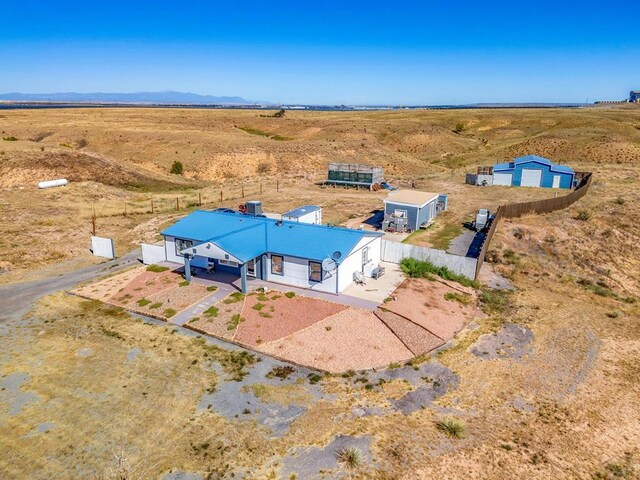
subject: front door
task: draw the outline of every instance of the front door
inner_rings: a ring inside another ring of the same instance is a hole
[[[255,259],[254,259],[247,261],[247,276],[256,277],[256,266]]]
[[[365,266],[369,261],[369,247],[364,247],[362,250],[362,267],[361,272],[364,273],[365,273]]]
[[[561,179],[560,175],[554,175],[553,177],[553,181],[552,188],[560,188],[560,179]]]

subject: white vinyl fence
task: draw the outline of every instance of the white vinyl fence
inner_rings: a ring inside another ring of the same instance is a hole
[[[110,238],[106,238],[102,237],[92,236],[91,238],[92,246],[91,250],[94,256],[98,256],[113,259],[115,258],[115,253],[113,240]]]
[[[142,259],[144,264],[148,265],[166,261],[166,254],[165,250],[164,245],[157,245],[141,243],[142,253]]]
[[[384,240],[382,240],[382,261],[399,264],[403,258],[413,258],[420,261],[428,261],[437,266],[442,267],[446,267],[454,273],[474,279],[476,267],[477,259],[450,254],[445,251]]]

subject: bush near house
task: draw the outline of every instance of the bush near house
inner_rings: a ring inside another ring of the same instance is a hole
[[[425,278],[429,279],[432,275],[436,275],[446,280],[449,280],[457,282],[464,286],[476,288],[480,288],[480,283],[464,276],[453,273],[446,267],[438,267],[427,261],[419,261],[413,258],[405,258],[400,263],[402,271],[411,278]]]
[[[152,264],[152,265],[147,266],[146,270],[151,272],[158,273],[160,273],[169,270],[169,267]]]

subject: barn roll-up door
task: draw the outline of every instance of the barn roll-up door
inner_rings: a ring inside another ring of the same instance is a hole
[[[511,186],[512,184],[512,174],[510,173],[495,173],[494,171],[493,178],[493,185],[504,186]]]
[[[521,186],[526,187],[540,187],[541,185],[542,171],[537,169],[523,169],[522,172]]]

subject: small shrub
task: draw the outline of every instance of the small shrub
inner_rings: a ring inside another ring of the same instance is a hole
[[[187,322],[190,323],[194,323],[200,320],[200,318],[198,317],[194,317],[192,318]]]
[[[223,299],[223,303],[227,304],[231,304],[239,302],[243,300],[245,296],[242,292],[235,292],[231,294],[224,300]]]
[[[271,165],[269,163],[265,162],[260,162],[262,163],[259,163],[255,171],[259,174],[266,174],[270,173],[271,169]]]
[[[308,377],[310,384],[316,384],[321,381],[322,377],[318,374],[316,373],[310,373],[308,376]]]
[[[244,320],[240,315],[241,314],[234,314],[231,318],[227,323],[226,326],[228,331],[232,331],[236,329],[240,323]]]
[[[456,292],[449,292],[445,294],[444,293],[444,298],[449,301],[455,301],[460,303],[464,305],[469,305],[471,297],[467,294]]]
[[[401,364],[397,362],[393,362],[388,365],[389,370],[390,369],[397,369],[401,367]]]
[[[625,199],[621,197],[618,197],[615,201],[616,204],[619,205],[624,205],[625,203]]]
[[[262,310],[265,306],[265,304],[261,303],[257,303],[251,308],[253,309],[257,311],[258,311]]]
[[[456,420],[452,419],[445,419],[447,420],[437,421],[436,424],[436,428],[453,438],[461,439],[465,437],[465,428],[464,424]]]
[[[3,137],[3,140],[6,141],[17,141],[18,139],[14,136],[6,136],[8,137]]]
[[[209,286],[205,289],[209,292],[214,292],[219,288],[216,286]]]
[[[138,299],[137,304],[141,307],[143,307],[151,303],[151,301],[145,298],[143,298],[139,300]]]
[[[111,330],[103,326],[101,329],[102,333],[107,336],[113,338],[119,339],[120,340],[124,340],[124,339],[117,331]]]
[[[577,215],[575,218],[578,220],[583,221],[587,221],[591,219],[592,215],[590,211],[588,210],[583,209],[578,211]]]
[[[177,285],[180,287],[185,287],[190,285],[190,282],[186,280],[181,282]]]
[[[157,302],[150,305],[149,304],[149,309],[157,309],[161,307],[163,303],[161,302]]]
[[[457,133],[462,133],[466,128],[464,123],[463,122],[459,122],[455,125],[454,132]]]
[[[290,299],[295,297],[296,296],[295,292],[292,292],[290,291],[285,293],[285,296]]]
[[[283,380],[287,378],[296,371],[294,367],[286,365],[288,366],[278,366],[274,367],[271,371],[267,373],[266,378],[279,378]]]
[[[217,307],[213,306],[212,306],[203,312],[203,314],[209,317],[217,317],[219,310]]]
[[[481,303],[482,310],[486,313],[502,313],[511,307],[511,292],[508,290],[495,290],[485,289],[479,294],[479,299]]]
[[[182,175],[183,173],[183,164],[179,161],[174,161],[171,168],[170,173],[173,174]]]
[[[606,313],[606,316],[613,319],[616,318],[618,318],[620,316],[620,312],[618,311],[614,311]]]
[[[351,470],[354,470],[358,468],[362,465],[362,453],[360,449],[353,447],[344,447],[336,452],[336,456],[339,463],[344,467]]]
[[[167,308],[169,309],[164,310],[164,315],[168,318],[170,318],[176,315],[177,311],[172,308]]]
[[[154,264],[147,266],[146,270],[151,272],[158,273],[160,273],[169,270],[169,267],[168,267]]]
[[[345,372],[341,374],[342,378],[350,378],[354,376],[355,376],[356,372],[353,370],[348,370]]]

